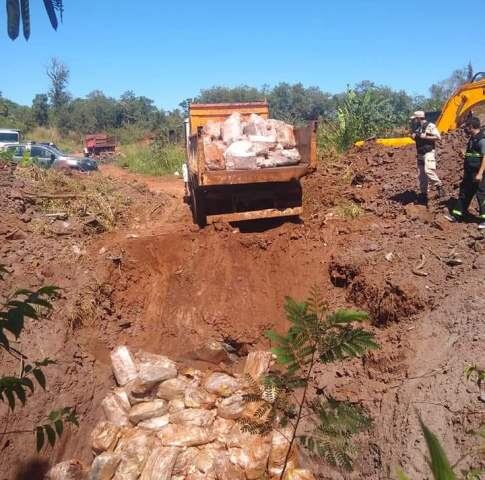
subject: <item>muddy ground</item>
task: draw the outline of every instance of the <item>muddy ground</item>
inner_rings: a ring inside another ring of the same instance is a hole
[[[50,317],[30,323],[19,347],[32,358],[55,357],[59,364],[48,367],[48,389],[29,399],[28,406],[9,415],[1,404],[2,431],[22,430],[39,421],[49,409],[75,404],[81,420],[80,429],[70,430],[56,447],[34,456],[34,439],[30,433],[0,436],[0,479],[39,479],[50,463],[75,457],[88,462],[91,456],[86,438],[100,415],[99,402],[114,381],[109,367],[108,354],[113,345],[124,344],[183,359],[212,339],[242,345],[241,352],[268,345],[262,334],[269,328],[283,329],[286,325],[282,305],[286,294],[302,300],[315,284],[331,307],[356,306],[369,310],[381,349],[365,358],[319,374],[318,382],[336,396],[363,403],[376,419],[373,431],[363,439],[355,473],[347,478],[394,479],[396,466],[402,465],[412,478],[429,478],[416,411],[441,438],[452,462],[471,450],[476,441],[468,432],[485,421],[483,404],[478,400],[477,387],[462,378],[465,364],[484,362],[485,331],[483,324],[485,280],[485,239],[474,223],[450,224],[442,218],[447,204],[432,198],[428,208],[416,205],[414,153],[412,149],[384,149],[370,144],[337,160],[325,159],[318,172],[304,180],[305,212],[300,222],[277,221],[210,226],[201,231],[191,223],[189,210],[183,203],[183,184],[179,179],[139,177],[108,165],[99,175],[71,179],[91,195],[93,179],[103,187],[97,187],[98,202],[88,208],[78,205],[69,209],[67,220],[56,220],[45,215],[68,205],[45,203],[43,183],[29,174],[2,169],[0,179],[1,208],[0,261],[11,272],[0,286],[4,296],[15,288],[54,284],[64,288]],[[455,133],[444,140],[438,168],[450,196],[455,193],[460,179],[462,137]],[[343,478],[340,474],[321,467],[321,478]],[[50,181],[50,192],[74,187]]]

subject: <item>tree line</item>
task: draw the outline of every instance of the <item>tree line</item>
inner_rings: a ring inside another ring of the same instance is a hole
[[[473,69],[471,65],[456,70],[446,79],[431,85],[428,96],[414,96],[403,90],[397,90],[368,81],[363,81],[341,93],[333,94],[314,86],[306,87],[301,83],[292,84],[283,82],[272,87],[265,85],[260,88],[244,85],[234,87],[216,86],[201,90],[198,96],[183,100],[177,109],[167,110],[157,107],[152,99],[137,95],[129,89],[116,99],[96,89],[83,98],[75,98],[69,92],[70,71],[67,65],[58,59],[52,58],[46,71],[50,84],[49,91],[35,95],[30,106],[20,105],[0,95],[0,128],[20,128],[25,134],[39,127],[55,128],[63,135],[74,133],[80,136],[91,133],[108,132],[117,134],[127,142],[138,140],[150,134],[179,140],[183,138],[182,126],[190,102],[212,103],[268,100],[271,116],[295,124],[304,123],[311,120],[336,121],[342,109],[351,103],[370,134],[384,134],[407,124],[410,112],[416,109],[439,110],[454,89],[472,77]]]

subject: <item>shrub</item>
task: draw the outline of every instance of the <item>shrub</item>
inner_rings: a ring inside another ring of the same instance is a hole
[[[331,314],[315,289],[307,301],[299,303],[287,297],[285,308],[291,326],[284,336],[270,330],[267,335],[273,345],[272,351],[281,369],[280,373],[272,373],[264,377],[261,385],[248,377],[252,391],[244,396],[246,401],[259,404],[253,418],[241,420],[242,429],[257,434],[263,434],[279,427],[290,427],[292,434],[288,437],[289,445],[283,470],[279,478],[283,480],[294,442],[298,440],[310,453],[319,457],[328,463],[344,470],[351,470],[354,451],[352,436],[367,429],[373,424],[361,405],[335,399],[326,391],[313,385],[315,368],[363,356],[368,350],[377,348],[373,335],[369,332],[354,325],[365,320],[368,315],[364,312],[349,310],[338,310]],[[313,386],[317,394],[309,400],[309,389]],[[306,425],[302,427],[303,417]]]
[[[134,144],[122,147],[118,160],[119,165],[135,172],[154,175],[162,175],[172,173],[180,170],[185,158],[185,154],[184,150],[181,146],[171,144],[163,146],[156,143],[152,145]]]

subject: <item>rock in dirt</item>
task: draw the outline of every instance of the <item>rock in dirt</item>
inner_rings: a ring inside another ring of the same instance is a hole
[[[228,117],[222,124],[221,131],[222,139],[226,145],[230,145],[234,142],[240,139],[243,135],[243,127],[242,123],[241,114],[237,112],[235,112]]]
[[[255,351],[248,354],[244,368],[244,374],[250,375],[253,380],[258,380],[261,376],[269,371],[271,365],[273,360],[271,352],[263,351]]]
[[[216,415],[216,410],[209,410],[193,408],[191,409],[187,409],[170,415],[170,422],[174,424],[194,425],[195,426],[206,427],[211,426],[215,419]]]
[[[235,421],[233,420],[217,417],[214,422],[212,426],[212,430],[215,436],[217,441],[224,445],[228,442],[228,436],[235,425]]]
[[[60,463],[54,466],[46,475],[46,480],[87,480],[88,473],[85,467],[80,461],[76,460],[69,460]]]
[[[252,148],[252,143],[247,140],[239,140],[231,144],[225,151],[224,155],[226,162],[226,168],[230,170],[240,170],[257,169],[257,157]]]
[[[218,404],[217,409],[218,415],[224,419],[229,419],[234,420],[240,418],[245,408],[245,403],[242,394],[236,394],[224,399]]]
[[[113,480],[137,480],[143,469],[146,461],[151,451],[160,446],[160,442],[157,438],[153,436],[153,432],[142,430],[137,427],[126,432],[120,440],[115,450],[122,458]]]
[[[157,397],[167,400],[182,399],[184,398],[184,394],[189,385],[189,381],[179,376],[179,377],[167,380],[161,383],[158,387],[157,393]]]
[[[110,480],[112,479],[121,460],[121,457],[117,454],[105,452],[96,457],[93,462],[91,468],[89,476],[89,480]]]
[[[165,415],[159,417],[155,417],[139,422],[137,426],[140,428],[151,430],[159,430],[166,426],[169,423],[170,417],[169,413]]]
[[[177,371],[176,364],[171,360],[164,356],[144,352],[140,352],[135,356],[138,370],[138,380],[142,386],[153,386],[160,382],[177,376]]]
[[[114,449],[118,440],[120,431],[120,427],[110,422],[106,421],[100,421],[95,427],[91,434],[91,448],[96,454]]]
[[[185,392],[184,398],[185,406],[189,408],[212,408],[215,404],[217,397],[214,395],[209,393],[203,389],[199,387],[189,387]]]
[[[112,392],[118,399],[121,405],[124,409],[129,410],[131,406],[130,400],[125,388],[119,387],[118,388],[114,388]]]
[[[204,125],[203,129],[203,133],[209,137],[213,140],[219,140],[221,137],[222,122],[213,121],[209,121]]]
[[[189,447],[185,449],[182,449],[176,460],[173,471],[173,476],[181,476],[185,477],[185,475],[196,472],[196,468],[195,466],[197,457],[199,453],[199,449],[195,447]]]
[[[227,397],[233,394],[240,386],[238,381],[233,377],[227,374],[223,373],[215,372],[209,376],[206,380],[204,384],[205,389],[210,393],[221,396]]]
[[[316,480],[312,472],[306,469],[300,469],[296,468],[294,469],[290,469],[285,473],[284,480]]]
[[[175,448],[159,447],[150,453],[140,478],[140,480],[171,480],[174,466],[178,455],[181,449]]]
[[[286,148],[290,149],[296,147],[296,142],[294,134],[294,129],[292,125],[287,124],[280,120],[270,119],[266,122],[273,127],[276,131],[277,143],[286,149]]]
[[[130,424],[127,412],[116,395],[111,393],[102,401],[101,406],[105,415],[107,420],[113,424],[120,427],[127,426]]]
[[[206,362],[213,363],[217,365],[222,362],[229,362],[230,360],[227,352],[224,348],[220,342],[208,342],[208,343],[194,352],[192,356],[196,360],[201,360]]]
[[[226,169],[226,162],[224,154],[225,150],[225,145],[221,142],[212,142],[208,144],[204,144],[204,157],[206,165],[209,170],[222,170]]]
[[[168,406],[168,411],[170,414],[175,413],[184,409],[185,407],[185,403],[183,399],[173,399],[175,400],[170,400]]]
[[[132,407],[128,413],[129,419],[132,423],[136,424],[144,420],[150,419],[150,418],[163,416],[168,410],[168,402],[162,399],[152,401],[140,403]]]
[[[293,426],[288,426],[272,433],[271,442],[271,447],[269,461],[270,474],[274,475],[281,475],[284,466],[293,432]],[[292,461],[296,453],[294,448],[288,459]]]
[[[123,386],[137,377],[137,369],[133,358],[129,350],[126,346],[119,346],[114,349],[111,354],[112,369],[118,385]]]
[[[177,425],[169,424],[157,433],[157,436],[161,441],[164,446],[171,446],[186,447],[203,445],[211,442],[215,440],[215,436],[211,430],[207,428],[188,425]]]
[[[216,459],[215,466],[217,477],[218,480],[245,480],[244,472],[241,468],[236,465],[232,464],[227,455],[221,455]]]

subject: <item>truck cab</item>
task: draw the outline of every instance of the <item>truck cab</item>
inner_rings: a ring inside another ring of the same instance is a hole
[[[18,144],[20,143],[20,131],[15,129],[0,129],[0,148],[2,148],[7,145]]]

